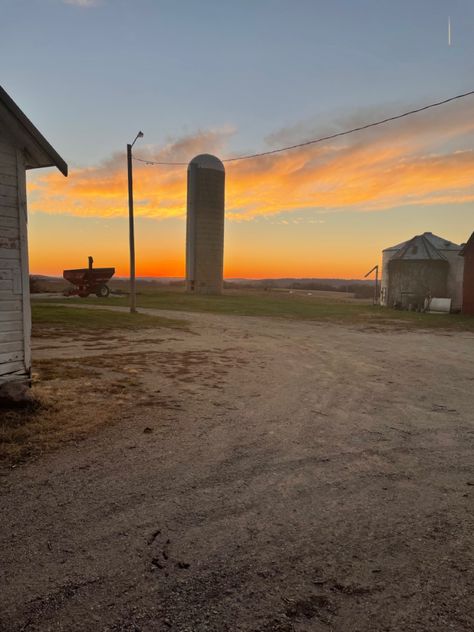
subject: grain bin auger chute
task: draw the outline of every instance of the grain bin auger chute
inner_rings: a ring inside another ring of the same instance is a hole
[[[223,285],[224,211],[225,185],[225,171],[223,163],[215,156],[208,154],[200,154],[191,160],[188,166],[187,195],[186,269],[186,290],[191,293],[202,294],[221,294]]]
[[[375,271],[375,284],[374,288],[373,305],[376,305],[378,302],[378,279],[379,265],[377,264],[368,272],[364,275],[364,278],[367,278],[371,273]]]

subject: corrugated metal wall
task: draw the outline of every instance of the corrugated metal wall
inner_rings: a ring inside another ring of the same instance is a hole
[[[403,260],[393,259],[388,263],[389,271],[388,304],[392,306],[396,304],[406,309],[410,304],[414,307],[422,308],[424,304],[424,299],[429,295],[440,298],[447,297],[447,281],[449,266],[448,261],[436,260],[431,261],[417,260]]]

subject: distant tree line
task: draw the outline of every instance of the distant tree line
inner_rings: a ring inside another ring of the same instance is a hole
[[[373,282],[368,282],[364,281],[358,282],[349,281],[346,283],[340,281],[336,284],[331,284],[326,281],[308,280],[291,280],[264,279],[255,281],[224,281],[224,289],[262,289],[266,290],[279,289],[314,291],[323,291],[352,293],[357,298],[372,298],[374,291]]]

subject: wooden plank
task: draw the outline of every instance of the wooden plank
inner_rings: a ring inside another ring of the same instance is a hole
[[[2,184],[0,181],[0,196],[8,197],[10,196],[14,197],[17,193],[17,183],[13,184],[14,185],[8,184]]]
[[[16,200],[14,204],[9,204],[3,203],[0,199],[0,216],[2,217],[13,218],[17,218],[18,216],[18,206]]]
[[[16,341],[0,342],[0,356],[10,354],[23,354],[23,340],[19,340],[21,341]]]
[[[0,139],[0,153],[11,158],[15,159],[15,148],[10,145],[12,144],[3,142],[1,138]]]
[[[2,247],[0,245],[0,259],[6,259],[19,260],[20,258],[20,253],[19,249],[15,249]]]
[[[13,271],[10,269],[1,269],[1,266],[0,268],[0,280],[12,280],[13,278]]]
[[[10,163],[3,162],[3,164],[0,160],[0,174],[10,176],[14,176],[16,181],[17,174],[16,165],[15,163],[10,164]]]
[[[13,279],[5,280],[0,280],[0,290],[11,291],[13,294]]]
[[[3,331],[3,327],[0,331],[0,343],[7,342],[12,342],[19,341],[23,342],[23,332],[17,329],[16,331]]]
[[[16,189],[13,194],[13,195],[8,193],[0,192],[0,206],[17,206],[17,202]]]
[[[0,148],[0,164],[2,164],[7,165],[12,164],[12,155],[8,153],[5,149],[6,148]],[[13,163],[14,165],[14,160]]]
[[[10,157],[10,159],[15,158],[16,148],[10,139],[6,139],[4,133],[0,138],[0,152],[5,155]],[[4,125],[1,125],[2,129],[6,129]]]
[[[15,374],[19,376],[24,374],[26,376],[28,375],[25,369],[24,363],[21,361],[14,361],[16,362],[11,362],[0,364],[0,375],[5,378],[9,375]],[[2,381],[6,381],[4,378]]]
[[[16,154],[17,162],[18,196],[18,203],[20,211],[19,218],[19,222],[21,241],[21,264],[23,295],[23,306],[24,342],[24,360],[26,369],[31,373],[31,330],[32,326],[29,279],[28,242],[27,222],[28,218],[27,213],[26,174],[25,168],[24,155],[21,151],[17,150]]]
[[[0,240],[3,239],[18,240],[19,238],[19,226],[18,228],[12,227],[2,227],[0,231]]]
[[[8,363],[11,363],[19,361],[22,362],[24,361],[24,355],[23,350],[19,350],[10,352],[0,353],[0,365]]]
[[[16,173],[14,174],[5,174],[0,171],[0,185],[11,186],[16,188],[17,186],[17,178]]]
[[[5,312],[0,312],[0,322],[13,321],[21,321],[22,319],[22,312],[20,311],[3,311]],[[3,330],[3,325],[2,328]]]
[[[14,228],[18,230],[19,226],[18,217],[14,216],[15,217],[8,217],[2,216],[0,211],[0,229],[7,228]]]
[[[0,258],[0,269],[5,270],[5,269],[14,270],[19,270],[20,268],[20,264],[19,259],[12,259]]]
[[[0,152],[4,154],[9,156],[15,160],[16,148],[12,145],[13,144],[4,138],[0,138]]]
[[[20,270],[17,270],[13,271],[13,293],[17,295],[22,294],[22,277],[21,272]],[[28,284],[28,289],[29,287],[29,282]]]
[[[23,338],[23,325],[21,320],[17,320],[16,322],[12,321],[6,321],[0,323],[0,329],[2,334],[11,333],[9,334],[19,332],[21,335],[22,340]]]
[[[2,303],[5,305],[8,300],[7,296],[12,296],[12,300],[21,300],[13,296],[22,293],[21,275],[19,270],[0,269],[0,294],[2,297]],[[0,309],[2,309],[1,304]]]
[[[3,230],[0,236],[0,249],[4,248],[5,249],[15,250],[19,251],[20,247],[20,241],[19,236],[16,231],[11,237],[3,235]]]
[[[11,156],[4,154],[6,153],[0,152],[0,169],[2,169],[2,173],[4,168],[7,168],[6,173],[11,173],[11,169],[8,168],[12,165],[15,166],[15,162],[11,160]]]
[[[9,311],[20,311],[21,309],[21,299],[14,297],[13,296],[11,300],[2,300],[0,303],[0,312]]]

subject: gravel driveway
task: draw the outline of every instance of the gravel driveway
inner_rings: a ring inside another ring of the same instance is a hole
[[[120,349],[107,342],[95,348],[56,339],[50,348],[42,337],[34,358],[102,358],[126,371],[131,353],[141,356],[133,371],[141,381],[141,397],[118,408],[114,424],[87,438],[1,473],[1,631],[126,632],[176,631],[255,632],[351,631],[368,632],[472,631],[474,627],[473,535],[474,531],[474,335],[363,329],[299,321],[186,313],[192,331],[146,331],[146,336],[122,342]],[[83,415],[100,414],[85,401]]]

